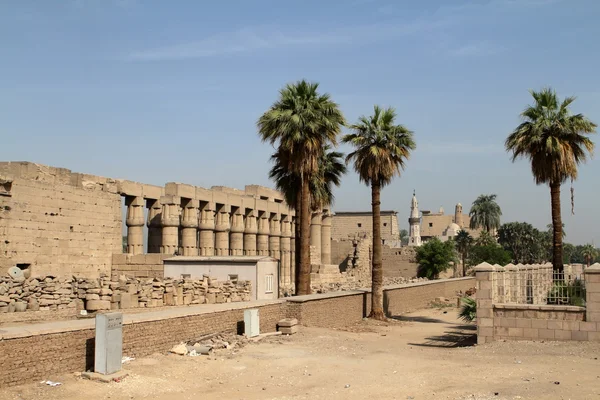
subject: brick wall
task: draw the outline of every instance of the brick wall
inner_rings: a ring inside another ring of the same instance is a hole
[[[125,316],[123,352],[126,356],[141,357],[157,352],[168,351],[173,345],[210,333],[225,331],[238,331],[242,327],[244,309],[259,308],[261,332],[275,331],[277,322],[285,317],[295,317],[304,326],[331,327],[347,326],[361,320],[370,310],[370,294],[366,292],[339,292],[318,295],[300,296],[272,302],[256,302],[233,305],[215,305],[223,311],[199,311],[201,306],[193,308],[176,308],[171,318],[160,311]],[[93,321],[79,321],[64,322],[70,328],[44,325],[27,325],[24,329],[14,328],[5,328],[0,339],[0,386],[16,385],[41,379],[53,379],[56,375],[93,368],[94,338]],[[458,289],[464,291],[474,285],[474,278],[427,282],[386,288],[386,305],[392,316],[425,307],[438,296],[453,297]]]
[[[172,257],[172,255],[157,254],[143,254],[139,255],[123,254],[112,254],[112,275],[119,275],[123,274],[135,277],[146,278],[164,278],[164,267],[163,260],[166,258]]]
[[[122,233],[121,199],[114,180],[73,173],[67,169],[48,167],[30,163],[4,162],[0,164],[0,176],[6,181],[12,181],[11,185],[5,185],[0,198],[0,233],[3,239],[0,243],[0,269],[4,270],[18,263],[30,263],[33,275],[67,275],[71,274],[97,276],[101,273],[110,273],[112,253],[122,251]]]

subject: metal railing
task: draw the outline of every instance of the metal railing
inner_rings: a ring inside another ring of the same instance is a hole
[[[553,271],[551,263],[540,265],[511,265],[495,269],[493,280],[493,303],[552,305],[568,305],[585,306],[585,282],[583,273],[569,270],[563,272]]]

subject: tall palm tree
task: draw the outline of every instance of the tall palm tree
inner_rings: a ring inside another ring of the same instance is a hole
[[[318,173],[310,179],[311,210],[314,211],[334,204],[333,186],[339,187],[341,183],[341,176],[345,174],[347,169],[342,160],[344,155],[341,152],[331,151],[331,146],[326,145],[320,161]],[[283,193],[286,203],[296,210],[300,210],[299,201],[301,198],[298,194],[298,190],[300,183],[300,177],[286,168],[285,156],[280,149],[270,157],[274,164],[269,173],[269,178],[274,180],[276,188]],[[299,224],[296,225],[297,230],[294,245],[298,255],[300,252],[300,236],[298,233]]]
[[[474,229],[481,228],[488,233],[492,233],[498,230],[500,226],[500,218],[502,214],[500,206],[497,204],[496,200],[497,194],[492,194],[486,195],[482,194],[474,201],[469,213],[470,219],[470,229]]]
[[[594,261],[597,256],[597,252],[595,247],[591,244],[587,244],[583,246],[582,251],[582,255],[586,263],[587,267],[589,267],[593,261]]]
[[[286,86],[280,92],[279,98],[257,121],[258,132],[262,140],[278,147],[278,152],[281,157],[282,166],[299,177],[298,186],[299,199],[296,203],[296,216],[300,221],[297,235],[300,239],[300,248],[297,264],[296,294],[310,294],[310,217],[310,182],[314,175],[318,173],[320,161],[326,144],[337,144],[336,139],[346,121],[337,104],[333,102],[328,94],[319,94],[317,84],[303,80]]]
[[[463,277],[466,276],[466,261],[467,255],[469,250],[473,244],[474,240],[472,236],[468,232],[464,230],[460,230],[457,234],[454,239],[456,244],[457,251],[461,254],[463,270]]]
[[[560,187],[568,178],[572,181],[577,178],[579,164],[586,161],[589,156],[593,155],[594,145],[587,135],[595,132],[596,125],[581,114],[572,114],[569,107],[574,101],[575,97],[568,97],[560,102],[555,91],[549,88],[545,88],[538,92],[530,91],[535,103],[529,106],[520,114],[524,121],[508,136],[505,142],[506,151],[512,152],[512,162],[522,157],[530,160],[532,173],[536,184],[546,184],[550,185],[553,233],[553,269],[559,271],[563,271],[562,248],[562,226],[560,196]]]
[[[354,146],[355,150],[347,156],[346,162],[352,161],[361,181],[371,186],[372,196],[373,240],[372,279],[372,306],[369,318],[384,320],[383,297],[382,245],[381,236],[380,213],[380,194],[381,188],[390,183],[395,175],[400,175],[410,154],[416,147],[412,132],[402,125],[395,125],[396,111],[392,108],[383,109],[376,105],[372,117],[361,116],[356,124],[351,126],[353,133],[344,136],[342,140]]]

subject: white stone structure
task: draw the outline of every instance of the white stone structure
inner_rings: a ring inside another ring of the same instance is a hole
[[[418,206],[418,202],[414,191],[411,203],[411,213],[409,218],[410,232],[408,246],[421,246],[422,243],[420,233],[420,218]]]

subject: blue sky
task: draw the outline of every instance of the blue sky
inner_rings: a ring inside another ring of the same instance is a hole
[[[402,177],[383,190],[382,208],[398,210],[401,226],[406,227],[412,190],[416,190],[422,208],[435,210],[442,206],[450,213],[458,201],[467,208],[480,193],[496,193],[504,214],[502,222],[527,221],[540,228],[551,222],[549,188],[534,185],[527,162],[512,163],[503,149],[503,140],[519,122],[519,113],[530,101],[528,90],[551,84],[561,96],[577,95],[573,109],[600,124],[600,81],[598,77],[600,24],[600,3],[594,0],[433,0],[419,1],[397,0],[211,1],[75,0],[52,1],[8,0],[0,2],[0,159],[32,161],[88,173],[157,184],[175,181],[203,186],[224,185],[241,188],[246,184],[271,185],[267,177],[271,147],[258,141],[255,122],[274,100],[283,84],[303,78],[315,81],[339,103],[349,122],[371,112],[374,104],[396,107],[399,121],[415,132],[417,147]],[[582,167],[575,186],[576,214],[570,214],[568,185],[563,187],[563,215],[569,242],[600,244],[599,186],[600,162],[596,158]],[[370,191],[350,172],[336,192],[336,210],[361,210],[370,208]]]

